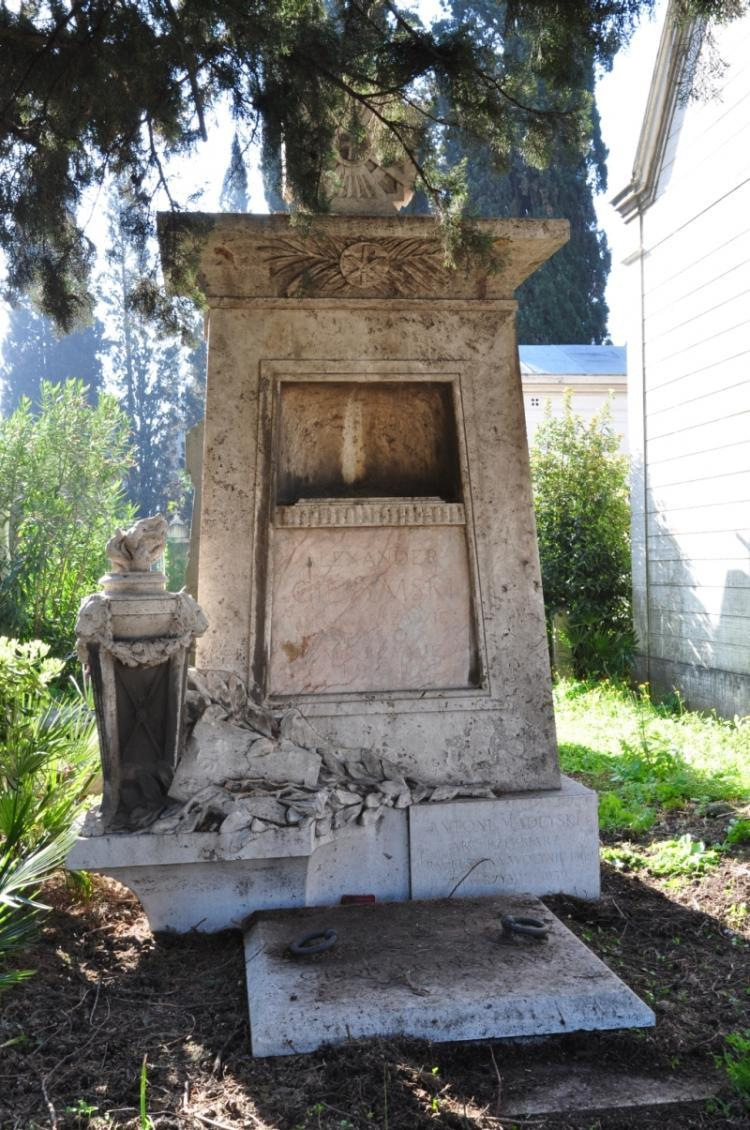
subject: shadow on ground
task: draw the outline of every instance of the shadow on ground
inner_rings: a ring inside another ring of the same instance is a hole
[[[505,1043],[431,1044],[401,1039],[371,1041],[305,1055],[257,1061],[250,1058],[242,947],[239,934],[153,938],[133,897],[113,883],[97,882],[96,897],[86,906],[70,902],[61,882],[50,892],[56,908],[35,951],[28,957],[39,973],[4,1000],[0,1023],[0,1126],[5,1130],[30,1130],[34,1127],[140,1128],[139,1076],[146,1057],[148,1113],[156,1130],[191,1127],[338,1130],[369,1127],[391,1130],[448,1127],[476,1130],[521,1125],[496,1113],[521,1082],[566,1068],[605,1068],[667,1078],[674,1072],[722,1085],[712,1062],[725,1033],[748,1026],[747,943],[708,912],[669,897],[639,880],[605,868],[603,899],[595,905],[559,897],[544,901],[657,1011],[656,1030],[571,1035],[523,1045]],[[662,1130],[685,1130],[689,1127],[747,1127],[747,1119],[723,1092],[712,1112],[699,1105],[637,1113],[637,1125],[659,1124]],[[574,1118],[540,1117],[529,1123],[537,1127],[633,1128],[633,1110]]]

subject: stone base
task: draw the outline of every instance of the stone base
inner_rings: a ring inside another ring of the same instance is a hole
[[[249,914],[261,910],[338,904],[343,894],[374,894],[379,901],[526,893],[536,895],[567,894],[592,900],[599,896],[599,849],[596,793],[565,777],[561,789],[511,794],[492,800],[466,800],[418,805],[405,810],[386,809],[382,819],[373,826],[348,826],[321,839],[311,829],[292,828],[250,836],[222,836],[216,833],[164,834],[101,834],[91,817],[68,855],[67,867],[106,874],[130,888],[141,901],[153,930],[211,932],[240,925]]]
[[[536,1036],[566,1032],[653,1026],[654,1013],[536,898],[516,897],[418,902],[400,905],[360,906],[259,913],[247,926],[245,944],[252,1050],[255,1056],[294,1054],[360,1038],[406,1036],[439,1042]],[[309,933],[334,930],[338,938],[332,948],[314,957],[293,957],[288,946]],[[499,919],[506,914],[537,919],[549,927],[545,940],[504,934]]]

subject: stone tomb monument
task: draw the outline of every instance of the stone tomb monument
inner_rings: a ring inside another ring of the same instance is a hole
[[[164,273],[176,289],[191,271],[208,303],[208,371],[200,525],[199,602],[209,624],[199,641],[180,732],[190,735],[161,776],[163,805],[111,808],[90,815],[69,864],[114,875],[139,894],[154,928],[214,930],[237,924],[256,910],[336,903],[342,894],[360,891],[387,900],[564,892],[591,899],[599,894],[596,795],[559,773],[515,329],[515,289],[569,237],[566,221],[480,221],[489,254],[456,269],[446,268],[438,228],[433,218],[396,215],[409,198],[408,169],[382,168],[360,148],[355,156],[344,144],[331,183],[333,215],[310,217],[193,214],[160,218]]]
[[[565,221],[481,221],[489,254],[453,271],[444,264],[439,232],[433,219],[395,214],[409,198],[408,169],[388,167],[343,145],[332,185],[334,214],[318,217],[207,215],[163,217],[160,228],[165,273],[177,290],[192,272],[208,303],[208,375],[201,494],[198,608],[185,594],[148,595],[150,574],[105,581],[105,594],[83,604],[79,625],[81,649],[97,685],[101,654],[147,667],[180,653],[159,751],[150,737],[169,702],[151,701],[147,676],[134,703],[97,693],[106,787],[102,811],[89,813],[68,865],[108,873],[136,891],[155,930],[217,930],[248,919],[248,955],[266,954],[249,981],[256,1054],[295,1050],[291,1035],[305,1018],[272,1002],[288,998],[287,958],[265,939],[292,932],[295,908],[335,907],[345,895],[393,903],[401,932],[393,961],[424,944],[425,921],[455,929],[455,898],[500,895],[500,905],[551,917],[533,896],[562,892],[593,899],[599,892],[596,795],[559,774],[515,328],[515,288],[568,239]],[[401,1030],[443,1038],[652,1023],[650,1012],[599,963],[580,976],[609,987],[582,1004],[573,978],[546,991],[544,1008],[518,988],[511,1003],[507,975],[492,983],[500,1004],[486,1023],[439,1026],[431,1005],[364,1019],[345,1012],[333,1028],[321,1013],[320,1039]],[[117,585],[126,587],[136,636],[110,608]],[[554,927],[547,966],[567,964],[567,933]],[[342,972],[357,986],[356,945],[322,978]],[[197,653],[183,709],[184,655],[198,635]],[[436,952],[429,996],[455,958]],[[494,942],[485,911],[471,910],[479,936]],[[123,728],[142,732],[136,757]],[[520,965],[534,983],[537,965],[528,955]],[[360,927],[369,935],[380,917],[365,915]],[[468,1018],[478,1007],[470,992],[462,1005]]]

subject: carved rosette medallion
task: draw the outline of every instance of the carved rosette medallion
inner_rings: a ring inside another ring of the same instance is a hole
[[[438,242],[434,240],[393,238],[365,240],[358,238],[301,237],[280,239],[273,244],[260,247],[272,278],[278,282],[280,294],[287,296],[340,295],[349,290],[384,297],[433,293],[447,281]]]
[[[364,241],[352,244],[344,249],[339,259],[339,270],[347,284],[359,289],[365,289],[387,285],[390,266],[389,257],[386,251],[376,243]]]

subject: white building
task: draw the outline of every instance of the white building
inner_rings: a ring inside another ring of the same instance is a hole
[[[691,705],[715,709],[727,716],[750,714],[750,64],[750,16],[714,30],[718,55],[725,65],[718,93],[699,101],[686,97],[703,30],[675,22],[673,2],[668,8],[630,184],[613,201],[632,232],[631,274],[632,330],[629,336],[630,444],[633,461],[634,603],[640,646],[640,674],[659,691],[677,686]]]
[[[587,420],[598,414],[611,396],[613,426],[622,436],[621,447],[624,452],[628,450],[627,377],[626,348],[609,345],[520,345],[519,351],[528,439],[531,445],[536,429],[544,418],[546,402],[550,403],[553,415],[562,416],[564,391],[571,390],[573,411]]]

